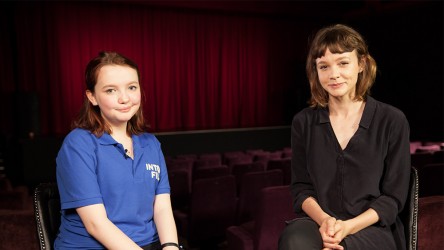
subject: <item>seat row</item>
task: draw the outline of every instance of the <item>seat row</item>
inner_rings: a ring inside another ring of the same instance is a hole
[[[180,208],[188,205],[189,196],[193,193],[195,189],[193,184],[198,180],[203,179],[231,175],[235,177],[236,193],[238,196],[243,183],[243,174],[254,172],[261,172],[278,169],[282,172],[283,179],[282,184],[285,185],[289,185],[291,176],[291,158],[281,158],[264,161],[248,161],[240,162],[230,165],[223,164],[219,165],[200,167],[193,167],[192,163],[187,160],[180,163],[167,163],[168,172],[172,198],[173,202],[173,208]]]
[[[291,157],[291,149],[287,147],[280,150],[270,151],[259,149],[252,149],[243,151],[239,150],[240,151],[216,152],[212,153],[192,154],[182,154],[174,156],[165,156],[166,162],[169,163],[180,162],[185,160],[189,160],[195,168],[206,167],[204,166],[225,165],[230,166],[234,164],[241,163],[253,162],[258,161],[267,161],[273,159],[278,159]]]

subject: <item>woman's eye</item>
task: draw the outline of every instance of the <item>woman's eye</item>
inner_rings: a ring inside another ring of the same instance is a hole
[[[110,94],[114,92],[116,90],[112,89],[108,89],[104,91],[109,94]]]
[[[137,86],[130,86],[129,89],[132,90],[136,90],[137,88]]]
[[[349,62],[340,62],[340,65],[344,66],[349,64]]]
[[[328,68],[327,67],[326,65],[320,65],[319,68],[320,70],[324,70]]]

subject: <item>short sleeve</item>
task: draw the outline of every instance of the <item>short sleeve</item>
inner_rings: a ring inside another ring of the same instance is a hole
[[[76,129],[67,135],[56,158],[56,174],[61,200],[61,205],[62,209],[67,209],[80,207],[93,204],[103,203],[101,194],[97,179],[96,170],[97,160],[95,154],[95,142],[92,134],[87,131],[79,129]]]

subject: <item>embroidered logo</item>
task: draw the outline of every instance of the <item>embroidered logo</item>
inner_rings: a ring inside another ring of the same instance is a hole
[[[159,182],[160,178],[160,169],[159,165],[153,164],[148,164],[147,162],[146,166],[146,170],[151,171],[151,176],[154,180],[154,178],[158,180]]]

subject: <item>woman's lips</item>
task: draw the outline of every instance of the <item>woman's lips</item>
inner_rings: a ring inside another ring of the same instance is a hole
[[[338,88],[342,86],[344,84],[342,83],[333,83],[329,84],[329,87],[334,88]]]
[[[118,109],[118,111],[123,112],[127,112],[131,110],[131,107],[126,107],[128,108],[122,108]]]

